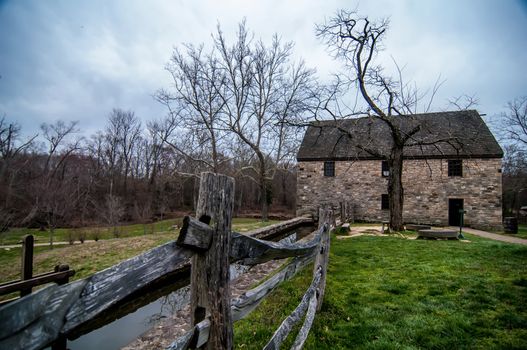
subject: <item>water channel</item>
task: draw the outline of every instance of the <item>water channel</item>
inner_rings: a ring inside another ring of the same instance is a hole
[[[187,285],[140,308],[135,311],[108,324],[67,343],[68,350],[112,350],[119,349],[127,345],[154,326],[159,320],[170,315],[184,307],[189,302],[190,296],[189,288]],[[313,231],[313,226],[302,227],[283,233],[272,240],[277,240],[287,236],[293,233],[297,233],[297,239],[304,237]],[[231,267],[231,279],[246,271],[241,265],[233,264]],[[51,349],[49,346],[46,350]]]

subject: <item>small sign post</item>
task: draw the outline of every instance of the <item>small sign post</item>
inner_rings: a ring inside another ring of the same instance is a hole
[[[462,230],[464,222],[464,214],[467,212],[463,209],[459,209],[460,219],[459,225],[460,225],[458,238],[460,239],[464,239],[464,237],[462,233]]]

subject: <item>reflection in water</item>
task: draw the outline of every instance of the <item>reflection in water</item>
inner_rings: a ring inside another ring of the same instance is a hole
[[[102,350],[111,350],[118,349],[127,345],[143,333],[150,329],[155,323],[162,319],[171,315],[185,306],[190,301],[190,287],[186,286],[143,307],[111,323],[92,332],[82,336],[75,340],[68,342],[68,348],[72,350],[89,350],[93,349]]]

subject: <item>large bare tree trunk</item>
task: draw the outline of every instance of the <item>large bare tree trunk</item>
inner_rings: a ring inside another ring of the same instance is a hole
[[[257,152],[259,157],[260,165],[259,174],[260,192],[261,214],[261,221],[268,221],[268,210],[267,189],[267,185],[265,167],[265,158],[261,152]]]
[[[403,219],[402,215],[403,211],[404,193],[402,182],[403,158],[403,147],[394,146],[392,150],[392,155],[389,161],[390,169],[390,174],[388,184],[389,207],[390,211],[390,230],[395,231],[403,231]]]

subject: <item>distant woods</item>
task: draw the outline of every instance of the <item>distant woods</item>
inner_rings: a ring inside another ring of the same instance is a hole
[[[4,118],[0,119],[0,223],[2,231],[11,226],[45,227],[52,232],[56,227],[72,227],[90,225],[105,225],[114,226],[125,221],[148,222],[165,219],[175,211],[192,211],[196,203],[199,183],[199,171],[206,169],[199,160],[207,152],[205,147],[198,151],[190,147],[199,144],[186,133],[174,129],[167,139],[169,143],[162,141],[167,135],[158,123],[142,124],[132,111],[114,109],[108,116],[105,128],[86,138],[80,137],[77,123],[60,121],[53,124],[43,124],[37,137],[23,138],[18,123],[10,123]],[[235,177],[236,181],[236,210],[259,212],[261,195],[259,184],[252,179],[251,168],[255,166],[255,159],[251,156],[231,158],[219,147],[221,151],[221,167],[217,170]],[[276,164],[270,159],[266,165],[275,167],[274,177],[266,179],[266,201],[277,210],[292,213],[295,202],[295,176],[292,164]],[[170,143],[177,144],[185,152],[178,152]]]

